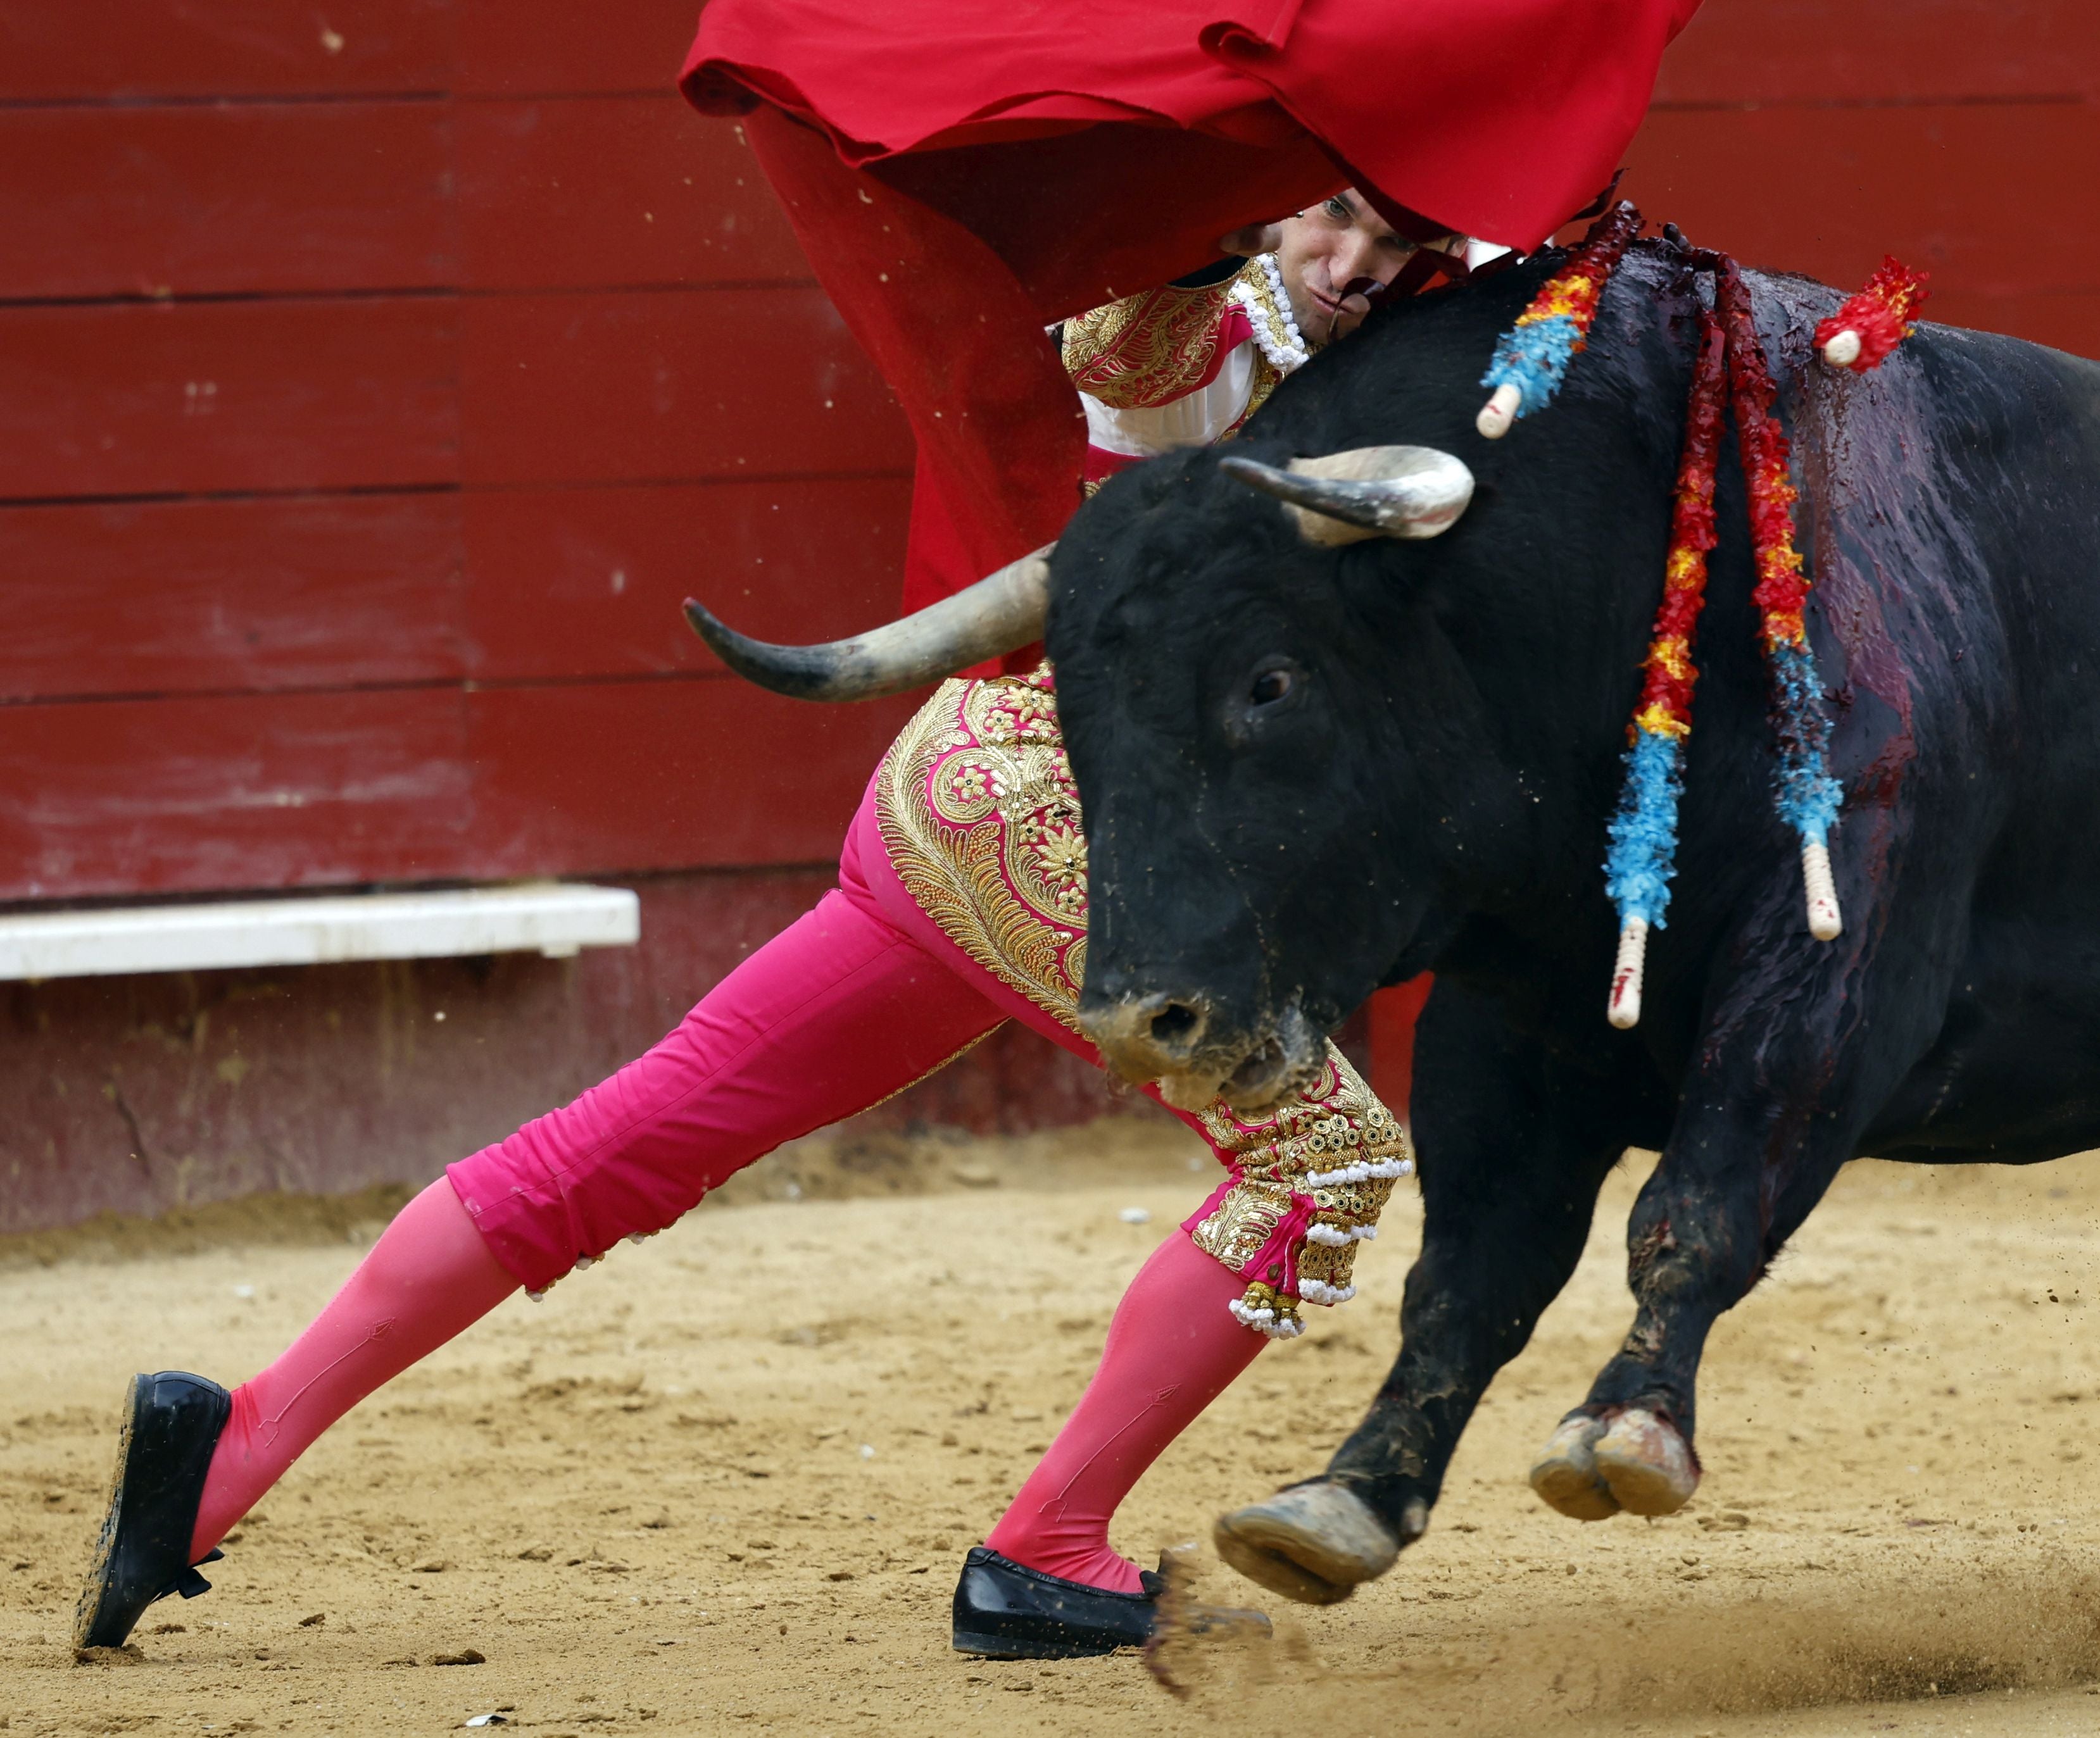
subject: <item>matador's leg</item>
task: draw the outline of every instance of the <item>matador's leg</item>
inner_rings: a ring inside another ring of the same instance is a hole
[[[170,1591],[203,1591],[193,1568],[307,1446],[358,1401],[523,1287],[538,1291],[629,1238],[662,1230],[735,1170],[785,1141],[862,1109],[930,1071],[999,1023],[1004,1015],[883,920],[848,882],[731,973],[659,1045],[578,1100],[453,1167],[399,1216],[322,1313],[279,1359],[231,1395],[202,1378],[170,1371],[134,1381],[111,1511],[88,1576],[76,1634],[82,1645],[119,1644],[150,1602]]]
[[[1351,1297],[1350,1265],[1397,1179],[1412,1169],[1406,1135],[1333,1047],[1316,1086],[1250,1117],[1218,1104],[1184,1118],[1210,1145],[1227,1173],[1208,1199],[1145,1266],[1119,1306],[1093,1384],[987,1543],[1001,1557],[1069,1581],[1135,1596],[1143,1587],[1140,1569],[1109,1547],[1109,1519],[1144,1471],[1271,1339],[1302,1331],[1301,1304],[1336,1305]],[[1046,669],[1030,677],[946,684],[903,733],[876,778],[873,813],[864,807],[849,844],[885,915],[1014,1015],[1066,1048],[1098,1061],[1074,1023],[1086,933],[1085,844]],[[968,1573],[957,1605],[958,1646],[967,1645]]]

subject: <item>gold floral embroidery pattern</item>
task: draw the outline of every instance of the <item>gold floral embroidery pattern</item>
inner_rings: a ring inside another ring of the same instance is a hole
[[[1193,289],[1164,288],[1105,305],[1064,322],[1061,360],[1075,388],[1114,409],[1158,407],[1193,389],[1213,363],[1224,318],[1234,307],[1238,285],[1251,293],[1250,318],[1262,320],[1273,345],[1288,344],[1290,328],[1260,262],[1251,259],[1234,276],[1216,284]],[[1227,434],[1236,432],[1274,390],[1284,376],[1256,344],[1249,402]]]
[[[1251,260],[1226,287],[1229,293],[1233,284],[1245,285],[1255,306],[1249,318],[1259,318],[1266,325],[1272,345],[1286,345],[1290,338],[1290,327],[1277,301],[1273,288],[1258,260]],[[1256,343],[1253,350],[1253,373],[1247,405],[1221,438],[1232,438],[1264,404],[1285,376],[1268,359],[1264,345]]]
[[[1290,1189],[1242,1176],[1190,1235],[1196,1246],[1236,1272],[1242,1272],[1269,1244],[1293,1206]]]
[[[1209,368],[1218,345],[1221,319],[1231,305],[1231,279],[1220,284],[1189,290],[1167,287],[1118,300],[1065,322],[1062,362],[1075,387],[1112,408],[1126,409],[1162,404],[1193,389]]]
[[[1220,439],[1233,439],[1273,394],[1285,376],[1256,349],[1253,359],[1253,372],[1247,407],[1224,433]]]
[[[1080,807],[1058,727],[1052,673],[1047,663],[1027,676],[945,683],[896,739],[876,781],[876,819],[891,865],[916,903],[973,962],[1073,1029],[1083,976],[1088,918],[1088,858]],[[1234,1310],[1248,1325],[1280,1338],[1299,1331],[1296,1301],[1346,1301],[1356,1243],[1370,1237],[1396,1179],[1414,1169],[1407,1133],[1332,1044],[1312,1087],[1249,1118],[1215,1101],[1198,1120],[1233,1183],[1190,1234],[1197,1246],[1254,1282]]]
[[[1200,1114],[1207,1136],[1236,1173],[1237,1185],[1190,1233],[1195,1245],[1254,1281],[1235,1313],[1281,1338],[1299,1331],[1290,1300],[1335,1305],[1354,1295],[1351,1278],[1357,1243],[1374,1237],[1378,1220],[1396,1181],[1415,1168],[1409,1135],[1331,1043],[1321,1075],[1310,1087],[1251,1120],[1243,1119],[1219,1100]],[[1297,1237],[1277,1243],[1278,1233],[1295,1210],[1305,1221]]]
[[[898,736],[885,761],[876,786],[877,820],[891,863],[916,903],[978,965],[1070,1027],[1085,970],[1086,862],[1079,800],[1064,754],[1047,664],[1028,677],[946,682]]]

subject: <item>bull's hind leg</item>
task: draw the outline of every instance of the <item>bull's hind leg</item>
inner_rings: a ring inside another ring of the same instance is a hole
[[[1938,1032],[1955,946],[1935,926],[1931,902],[1913,891],[1873,950],[1815,952],[1806,935],[1739,949],[1762,965],[1720,1000],[1686,1083],[1680,1111],[1661,1160],[1638,1199],[1628,1226],[1629,1282],[1637,1307],[1632,1329],[1579,1408],[1563,1420],[1532,1474],[1534,1487],[1551,1506],[1580,1520],[1602,1519],[1619,1510],[1652,1516],[1682,1508],[1701,1477],[1695,1444],[1697,1370],[1714,1321],[1745,1296],[1821,1198],[1882,1104]]]
[[[1571,1077],[1536,1039],[1515,1033],[1495,1005],[1440,979],[1424,1015],[1420,1033],[1416,1122],[1425,1217],[1421,1252],[1405,1283],[1401,1353],[1362,1423],[1334,1457],[1326,1474],[1220,1520],[1215,1541],[1229,1563],[1276,1592],[1310,1603],[1330,1603],[1390,1566],[1398,1551],[1423,1534],[1460,1434],[1495,1372],[1524,1346],[1541,1313],[1566,1283],[1584,1245],[1599,1186],[1625,1143],[1616,1121],[1629,1096],[1608,1080]]]
[[[1599,1375],[1584,1404],[1562,1420],[1530,1474],[1533,1487],[1551,1507],[1577,1520],[1603,1520],[1621,1511],[1653,1516],[1675,1512],[1692,1498],[1702,1474],[1694,1445],[1698,1363],[1714,1321],[1751,1290],[1785,1240],[1821,1197],[1847,1155],[1823,1139],[1792,1142],[1791,1164],[1769,1169],[1740,1151],[1732,1164],[1721,1158],[1726,1142],[1674,1140],[1639,1196],[1628,1225],[1629,1282],[1636,1301],[1635,1322],[1618,1353]]]

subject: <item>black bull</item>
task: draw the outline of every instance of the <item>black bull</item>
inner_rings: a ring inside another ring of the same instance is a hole
[[[1158,460],[1117,478],[1079,513],[1053,557],[1048,643],[1091,848],[1092,930],[1083,1010],[1106,1028],[1134,1009],[1157,1023],[1139,1072],[1201,1045],[1229,1062],[1299,1024],[1330,1026],[1379,985],[1433,968],[1412,1100],[1426,1221],[1390,1375],[1323,1476],[1220,1524],[1229,1556],[1285,1592],[1337,1598],[1420,1533],[1469,1415],[1573,1272],[1605,1175],[1629,1146],[1661,1150],[1628,1226],[1634,1326],[1533,1474],[1550,1503],[1586,1518],[1678,1507],[1696,1482],[1696,1374],[1712,1322],[1751,1289],[1850,1158],[2032,1163],[2100,1143],[2100,367],[2009,339],[1925,326],[1874,376],[1838,375],[1811,357],[1809,331],[1837,297],[1802,280],[1751,278],[1796,453],[1802,545],[1816,581],[1809,629],[1834,719],[1833,768],[1846,793],[1833,847],[1846,929],[1829,944],[1807,933],[1797,843],[1776,822],[1743,483],[1725,447],[1674,899],[1651,946],[1645,1016],[1625,1033],[1604,1017],[1617,930],[1599,870],[1664,557],[1693,341],[1692,285],[1661,247],[1630,254],[1557,403],[1493,444],[1473,430],[1485,359],[1542,277],[1542,265],[1392,309],[1284,385],[1236,450],[1264,460],[1410,442],[1458,454],[1480,479],[1471,511],[1440,540],[1310,546],[1278,504],[1225,475],[1215,449]]]

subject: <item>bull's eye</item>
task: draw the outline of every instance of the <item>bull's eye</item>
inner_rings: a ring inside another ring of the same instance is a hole
[[[1263,658],[1242,676],[1236,692],[1227,689],[1220,724],[1227,739],[1238,748],[1251,748],[1267,733],[1287,728],[1290,721],[1301,714],[1312,690],[1306,669],[1288,656],[1273,653]]]
[[[1251,687],[1248,698],[1255,707],[1273,706],[1287,698],[1294,690],[1296,680],[1294,672],[1286,667],[1264,670],[1255,675]]]

